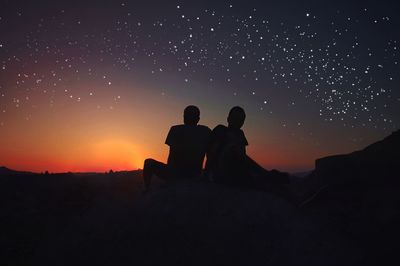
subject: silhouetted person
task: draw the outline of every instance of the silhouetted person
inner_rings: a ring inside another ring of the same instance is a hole
[[[143,177],[144,177],[145,188],[147,191],[150,187],[152,176],[155,175],[164,180],[168,180],[200,176],[204,159],[206,153],[211,131],[208,127],[202,125],[198,125],[200,118],[200,111],[198,107],[190,105],[186,107],[184,111],[184,124],[172,126],[164,143],[170,147],[167,165],[152,159],[146,159],[144,163]]]
[[[230,110],[227,120],[229,126],[219,125],[214,128],[211,134],[209,148],[207,155],[206,174],[217,183],[245,187],[270,190],[274,190],[277,184],[284,184],[289,182],[289,178],[288,174],[279,172],[275,170],[268,171],[259,165],[246,154],[246,147],[248,143],[244,133],[241,129],[244,123],[246,117],[245,112],[242,107],[236,106]]]

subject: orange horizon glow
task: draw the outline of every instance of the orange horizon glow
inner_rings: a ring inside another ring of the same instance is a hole
[[[117,171],[142,169],[144,160],[148,158],[153,158],[162,162],[166,162],[168,154],[168,146],[163,143],[171,124],[159,122],[146,127],[131,129],[119,128],[115,125],[91,125],[93,132],[84,125],[83,129],[75,128],[71,130],[63,127],[63,122],[56,126],[57,130],[49,130],[43,128],[37,132],[27,131],[22,127],[14,132],[29,132],[31,137],[35,141],[30,141],[28,137],[14,134],[14,138],[9,138],[10,142],[6,142],[0,155],[0,165],[19,171],[43,172],[48,171],[52,173],[73,172],[106,172],[110,170]],[[314,160],[319,156],[318,152],[309,152],[306,156],[300,152],[305,150],[295,147],[291,150],[282,150],[278,143],[273,147],[269,142],[263,143],[258,140],[258,146],[251,133],[247,137],[249,141],[248,154],[267,170],[273,168],[284,171],[293,172],[313,169]],[[269,147],[268,151],[264,147]]]
[[[139,148],[132,143],[127,141],[108,139],[110,140],[96,141],[84,147],[85,151],[81,151],[77,153],[72,153],[68,156],[57,157],[56,155],[52,156],[43,156],[42,158],[34,157],[29,155],[13,154],[7,156],[7,158],[2,158],[1,163],[5,166],[12,169],[23,171],[42,172],[46,171],[53,172],[103,172],[111,170],[115,171],[128,170],[134,170],[142,168],[143,156]]]
[[[28,155],[15,154],[11,154],[4,158],[0,157],[2,165],[14,170],[36,172],[43,172],[48,171],[52,173],[75,172],[107,172],[111,170],[116,171],[126,171],[142,169],[144,160],[150,157],[166,163],[168,152],[168,147],[161,143],[159,153],[146,152],[143,148],[131,141],[110,138],[102,140],[95,140],[82,147],[83,149],[70,154],[58,157],[53,155],[49,156],[44,156],[41,158]],[[289,158],[284,154],[258,154],[251,150],[249,155],[253,158],[260,164],[268,169],[274,168],[294,171],[311,170],[312,166],[307,167],[306,163],[313,160],[310,158],[305,158],[302,162],[296,161],[296,156]]]
[[[90,159],[79,162],[76,160],[65,161],[45,160],[47,159],[38,160],[34,158],[16,156],[11,158],[1,165],[14,170],[34,172],[38,173],[48,171],[52,173],[79,172],[107,172],[111,170],[116,171],[126,171],[139,170],[143,168],[143,163],[146,158],[142,156],[130,157],[118,157],[109,158],[98,155],[102,158]],[[266,163],[258,160],[260,164],[268,169],[273,169],[284,170],[289,169],[293,171],[312,170],[311,166],[308,168],[301,164],[297,165],[293,162],[271,158],[265,158]],[[166,158],[152,156],[152,157],[162,162],[166,162]],[[291,165],[293,167],[288,168],[287,165]],[[257,157],[253,156],[251,157],[255,158]]]
[[[10,119],[0,131],[0,137],[2,141],[0,153],[0,166],[22,171],[43,172],[100,172],[142,169],[145,158],[153,158],[162,162],[166,162],[168,154],[168,146],[163,143],[171,125],[182,124],[182,112],[185,106],[193,103],[193,99],[167,98],[153,95],[146,89],[138,87],[129,97],[129,101],[124,102],[121,98],[117,108],[110,109],[107,102],[101,102],[108,95],[102,95],[98,100],[80,105],[74,108],[62,105],[55,105],[50,108],[38,108],[33,117],[21,123],[25,116],[21,110],[14,109]],[[248,155],[267,169],[276,169],[289,172],[294,172],[314,169],[314,160],[327,155],[327,149],[332,154],[344,151],[335,143],[330,141],[324,149],[311,144],[292,139],[289,131],[280,128],[273,124],[263,122],[264,118],[250,111],[243,129],[249,142]],[[228,104],[225,109],[200,106],[201,116],[200,124],[207,125],[212,128],[219,124],[224,124],[226,120],[226,113],[233,104]],[[347,150],[352,151],[355,147],[347,146]],[[97,108],[100,102],[102,108]],[[244,106],[246,110],[252,109]],[[135,91],[141,94],[136,95]]]

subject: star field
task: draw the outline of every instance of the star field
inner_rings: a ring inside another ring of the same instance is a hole
[[[289,2],[268,5],[261,2],[242,3],[233,1],[207,2],[202,3],[178,2],[140,4],[134,1],[121,2],[101,2],[71,5],[66,2],[41,4],[8,2],[0,17],[0,127],[8,127],[10,119],[22,123],[35,117],[39,109],[49,112],[54,108],[82,108],[113,112],[134,93],[141,94],[126,86],[132,79],[151,84],[152,92],[167,101],[177,95],[201,94],[204,98],[216,99],[224,105],[224,99],[251,106],[250,114],[255,112],[267,121],[276,121],[278,127],[290,130],[292,135],[296,135],[296,128],[303,128],[311,139],[316,128],[333,127],[337,130],[354,130],[367,133],[372,130],[387,134],[400,127],[399,59],[399,19],[393,16],[394,3],[387,3],[380,9],[366,2],[349,6],[340,3],[327,5],[311,3],[307,5],[295,4],[290,8]],[[199,105],[207,106],[207,100],[203,101]]]

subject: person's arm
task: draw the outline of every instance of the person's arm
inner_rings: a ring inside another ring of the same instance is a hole
[[[175,136],[175,126],[172,126],[169,131],[166,138],[165,143],[165,144],[169,146],[174,145],[176,137]]]
[[[245,160],[246,156],[246,147],[248,144],[248,143],[243,131],[241,130],[239,131],[238,131],[236,136],[234,145],[232,145],[232,151],[237,160]]]
[[[244,154],[246,154],[246,148],[249,144],[246,137],[245,136],[244,132],[242,131],[243,140],[243,144]]]
[[[165,144],[169,146],[169,153],[168,155],[167,164],[171,164],[174,160],[174,158],[172,158],[174,152],[171,152],[171,148],[172,150],[175,145],[176,141],[176,127],[174,126],[172,126],[169,131],[167,137],[165,141]]]

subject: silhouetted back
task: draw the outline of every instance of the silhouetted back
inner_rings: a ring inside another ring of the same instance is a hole
[[[208,127],[201,125],[178,125],[171,127],[165,143],[170,146],[170,150],[168,160],[168,166],[175,175],[184,177],[187,176],[194,176],[200,174],[201,172],[203,162],[207,148],[211,131]]]

